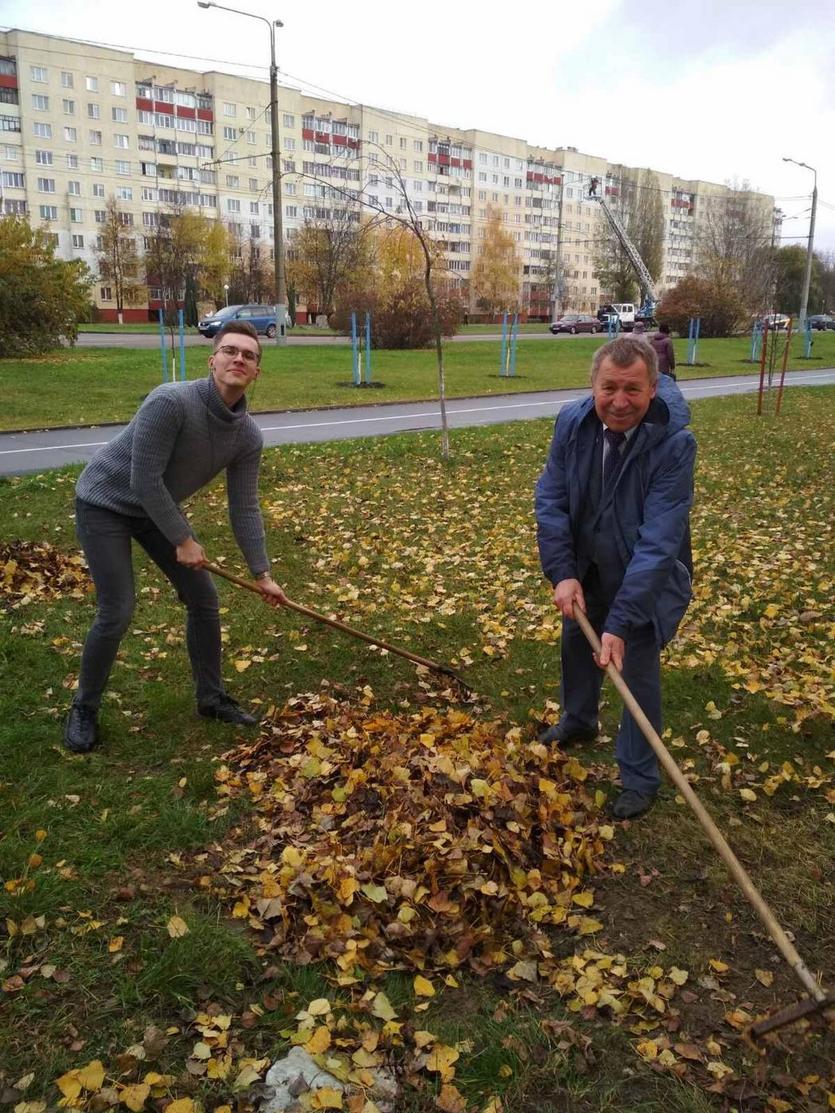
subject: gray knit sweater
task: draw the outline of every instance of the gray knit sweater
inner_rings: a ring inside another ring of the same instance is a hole
[[[178,504],[199,490],[225,468],[230,522],[239,546],[253,575],[269,571],[263,522],[258,502],[258,478],[263,437],[247,410],[244,396],[231,410],[221,399],[211,374],[205,380],[163,384],[150,393],[126,428],[95,455],[79,477],[75,492],[84,501],[125,515],[149,517],[173,545],[178,545],[194,534]]]

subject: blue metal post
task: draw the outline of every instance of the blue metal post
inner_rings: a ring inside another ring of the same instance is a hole
[[[750,361],[753,363],[758,361],[761,348],[762,338],[762,324],[758,319],[754,324],[752,332],[752,339]]]
[[[365,339],[366,351],[365,355],[366,375],[366,383],[370,384],[372,380],[372,363],[371,340],[371,316],[370,312],[366,312],[365,323]]]
[[[503,315],[502,322],[501,347],[499,376],[504,378],[507,353],[507,323],[508,315],[506,311]]]
[[[357,326],[356,311],[351,311],[351,332],[352,354],[352,381],[354,386],[360,386],[360,373],[358,343]]]
[[[811,357],[812,343],[812,328],[808,318],[804,321],[804,358],[808,359]]]
[[[179,337],[180,359],[180,380],[186,381],[185,352],[184,313],[184,309],[178,309],[178,316]]]
[[[161,308],[158,313],[160,336],[160,342],[162,369],[162,381],[166,382],[168,377],[167,364],[167,358],[165,338],[164,317],[164,312]]]
[[[700,328],[701,318],[691,318],[689,322],[688,341],[689,339],[688,354],[688,363],[691,367],[695,364]]]
[[[511,377],[515,377],[516,373],[516,365],[517,345],[519,328],[518,313],[514,315],[511,330],[510,360],[509,373]]]

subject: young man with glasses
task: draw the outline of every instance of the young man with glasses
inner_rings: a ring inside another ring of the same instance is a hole
[[[84,644],[77,690],[65,728],[64,745],[73,752],[86,753],[98,746],[98,710],[120,643],[131,621],[135,599],[131,546],[135,539],[172,583],[187,611],[186,638],[200,716],[238,725],[252,725],[258,722],[224,691],[221,673],[221,634],[217,593],[211,574],[202,567],[208,559],[179,505],[225,469],[230,521],[238,544],[266,602],[277,607],[286,599],[280,587],[271,579],[257,488],[262,445],[261,431],[247,412],[245,392],[259,375],[261,351],[256,330],[247,322],[230,322],[216,336],[206,379],[163,384],[149,394],[128,426],[94,456],[79,478],[76,489],[76,526],[97,593],[97,614]]]

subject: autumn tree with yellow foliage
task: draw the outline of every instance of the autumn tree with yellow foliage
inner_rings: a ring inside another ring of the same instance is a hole
[[[487,212],[487,221],[482,242],[471,273],[470,291],[477,307],[491,315],[518,310],[520,301],[521,263],[513,236],[504,229],[500,211],[489,205]]]

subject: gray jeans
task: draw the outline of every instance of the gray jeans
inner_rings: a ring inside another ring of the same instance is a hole
[[[78,688],[74,703],[95,709],[99,707],[121,640],[129,627],[135,604],[135,592],[131,550],[132,539],[136,540],[172,583],[187,611],[186,637],[198,706],[216,705],[224,693],[221,676],[221,637],[217,591],[209,572],[189,568],[177,562],[175,548],[147,516],[134,517],[117,513],[76,498],[76,530],[96,589],[97,612],[83,648]]]

